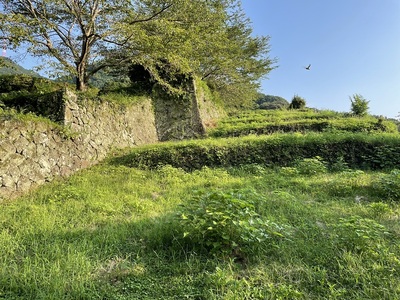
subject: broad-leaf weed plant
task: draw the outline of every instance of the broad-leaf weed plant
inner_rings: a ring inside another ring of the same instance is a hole
[[[117,165],[111,160],[77,173],[66,180],[48,184],[29,194],[13,201],[3,201],[0,214],[0,299],[391,299],[400,299],[400,249],[398,241],[400,236],[399,203],[386,197],[385,191],[397,191],[391,182],[397,182],[396,172],[360,171],[341,166],[337,172],[332,172],[325,162],[315,157],[297,162],[291,167],[269,167],[259,164],[215,168],[205,167],[189,171],[166,164],[146,170]]]
[[[223,191],[199,193],[182,205],[178,215],[179,224],[183,231],[183,237],[189,240],[193,247],[199,247],[207,250],[216,255],[225,255],[230,256],[235,259],[246,259],[246,255],[256,253],[259,248],[267,243],[272,244],[278,240],[289,236],[288,226],[277,224],[260,215],[257,211],[257,202],[262,201],[263,197],[253,192],[240,190],[238,191]]]

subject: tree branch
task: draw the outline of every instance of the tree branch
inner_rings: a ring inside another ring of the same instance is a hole
[[[150,16],[150,17],[142,19],[135,20],[128,23],[130,25],[136,24],[137,23],[146,22],[150,21],[155,18],[159,15],[161,14],[172,6],[174,5],[172,4],[167,4],[159,11]]]

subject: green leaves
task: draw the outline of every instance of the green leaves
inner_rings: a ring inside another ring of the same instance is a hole
[[[260,243],[273,243],[273,239],[280,239],[285,237],[289,234],[285,230],[285,226],[281,226],[270,221],[260,215],[256,210],[256,202],[262,200],[262,196],[253,192],[243,191],[237,191],[225,192],[213,191],[215,192],[200,193],[181,206],[181,210],[176,215],[183,232],[183,237],[194,247],[199,247],[207,250],[216,255],[225,255],[237,257],[242,256],[249,252],[254,251],[258,248]]]
[[[382,243],[384,243],[384,237],[389,234],[384,226],[371,219],[363,218],[359,216],[350,216],[352,217],[340,218],[337,224],[333,225],[335,232],[337,246],[342,250],[362,252],[367,251],[372,251],[379,248]]]
[[[285,134],[266,136],[254,136],[215,140],[211,139],[185,142],[173,144],[163,144],[156,147],[151,146],[134,149],[127,155],[116,159],[116,163],[121,163],[132,167],[151,168],[167,164],[187,170],[200,169],[205,166],[211,167],[228,166],[234,166],[252,164],[286,166],[293,164],[297,160],[319,156],[330,165],[334,165],[340,160],[343,166],[371,169],[392,168],[400,168],[400,138],[398,134],[380,134],[328,133],[316,134],[310,133],[308,134]],[[384,152],[375,151],[383,145],[387,145]]]
[[[292,100],[289,106],[289,109],[301,109],[305,108],[306,104],[306,100],[301,97],[297,95],[295,95],[292,99]]]
[[[13,1],[1,0],[0,4],[4,4],[4,9],[1,13],[0,23],[7,38],[11,45],[17,47],[22,45],[27,46],[27,51],[35,56],[47,57],[45,63],[54,68],[56,72],[63,71],[78,78],[78,89],[84,89],[90,76],[99,68],[98,62],[104,58],[104,50],[110,47],[110,43],[115,44],[116,32],[111,24],[120,21],[125,14],[122,8],[125,1],[114,1],[111,10],[109,1],[102,0],[80,1],[35,1]]]
[[[268,57],[269,49],[269,37],[253,37],[250,21],[244,15],[240,6],[240,1],[234,0],[214,0],[210,1],[194,0],[176,0],[168,2],[172,5],[166,10],[145,22],[136,22],[145,15],[150,15],[150,11],[160,11],[164,5],[164,1],[139,1],[141,9],[137,14],[131,14],[125,22],[116,25],[120,28],[121,35],[126,38],[126,49],[121,49],[120,54],[125,56],[134,63],[143,65],[152,75],[155,80],[168,90],[175,93],[177,89],[167,81],[163,79],[157,66],[160,60],[167,61],[183,74],[193,74],[207,81],[207,84],[223,98],[225,104],[233,106],[250,101],[255,94],[259,79],[273,69],[274,60]]]
[[[379,180],[375,183],[375,189],[379,191],[382,196],[385,197],[385,200],[400,201],[400,170],[398,169],[394,169],[388,174],[382,175]]]
[[[295,163],[296,169],[298,170],[299,174],[308,175],[315,175],[325,173],[327,172],[327,168],[326,164],[321,157],[317,156],[313,158],[306,158],[299,160],[298,159]]]
[[[126,72],[130,64],[142,64],[162,86],[172,92],[181,92],[161,76],[157,65],[162,59],[184,74],[193,74],[204,78],[218,90],[227,102],[232,101],[234,95],[242,94],[241,102],[251,97],[256,91],[259,79],[273,69],[274,60],[269,59],[269,37],[253,37],[250,22],[244,15],[237,0],[213,0],[209,1],[197,0],[146,1],[134,1],[120,0],[111,2],[103,0],[77,1],[41,1],[31,0],[17,1],[1,0],[4,9],[0,12],[1,38],[7,39],[13,47],[27,46],[28,52],[35,56],[47,57],[46,62],[58,76],[60,71],[76,77],[78,90],[85,90],[90,78],[99,71],[108,68],[115,72]]]
[[[369,106],[369,102],[371,101],[367,101],[362,95],[358,94],[354,94],[351,98],[350,96],[351,106],[351,110],[354,115],[361,116],[366,115],[368,112]]]

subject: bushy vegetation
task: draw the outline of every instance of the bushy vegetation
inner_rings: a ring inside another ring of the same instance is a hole
[[[305,108],[306,104],[306,100],[303,98],[297,95],[295,95],[292,99],[290,105],[289,104],[289,109],[301,109]]]
[[[340,134],[332,133],[310,133],[308,134],[278,134],[267,136],[254,136],[238,138],[220,139],[209,139],[197,141],[187,141],[179,143],[166,143],[138,148],[123,156],[115,159],[115,163],[133,167],[148,168],[155,168],[160,165],[167,164],[187,170],[201,169],[203,167],[237,166],[254,163],[271,166],[289,166],[296,160],[319,156],[329,164],[334,165],[339,160],[352,168],[373,169],[383,169],[400,168],[400,134],[362,134],[344,133]]]
[[[400,249],[397,242],[400,234],[399,204],[386,198],[375,186],[387,173],[350,170],[337,172],[316,172],[310,165],[310,172],[305,172],[306,165],[295,164],[291,167],[295,171],[288,175],[287,167],[270,168],[255,164],[224,168],[204,168],[191,172],[165,165],[153,170],[142,170],[104,163],[73,176],[66,181],[50,184],[29,195],[12,202],[3,202],[0,214],[0,297],[7,299],[311,299],[397,299],[400,295]]]
[[[354,94],[351,98],[350,96],[351,106],[351,111],[354,115],[361,116],[368,114],[369,105],[369,101],[366,100],[362,95],[358,94]]]
[[[294,164],[295,166],[296,171],[300,174],[307,175],[314,175],[319,174],[326,173],[328,169],[327,166],[326,162],[324,162],[322,158],[318,156],[315,157],[311,158],[309,158],[297,159]]]
[[[36,115],[46,117],[54,121],[58,121],[62,119],[62,96],[60,92],[64,86],[60,83],[56,83],[44,78],[34,77],[24,74],[20,74],[16,75],[4,75],[0,76],[0,105],[6,107],[15,109],[21,112],[26,112],[35,113]]]
[[[269,111],[259,111],[247,112],[224,119],[218,122],[218,126],[208,131],[208,135],[214,137],[231,137],[242,136],[252,134],[265,134],[295,132],[333,132],[337,133],[342,131],[353,132],[399,132],[396,123],[392,120],[388,120],[378,117],[370,116],[356,117],[345,113],[341,113],[330,111],[317,111],[310,109],[309,110]]]
[[[263,196],[256,193],[251,193],[241,190],[232,192],[202,192],[183,204],[181,209],[178,213],[178,217],[179,223],[183,232],[183,237],[187,239],[192,247],[206,250],[215,255],[219,256],[223,255],[234,259],[243,260],[248,254],[255,255],[260,248],[260,244],[268,240],[272,248],[275,240],[283,238],[288,235],[285,231],[285,226],[274,223],[261,217],[257,207],[265,200]]]
[[[256,103],[256,108],[259,109],[271,110],[280,109],[284,109],[288,108],[289,104],[289,102],[285,99],[279,96],[265,95],[260,93],[257,98]]]
[[[376,185],[376,189],[381,191],[383,196],[390,200],[396,201],[400,200],[400,170],[398,169],[394,169],[388,174],[382,175]]]
[[[0,299],[243,299],[400,299],[400,249],[399,194],[400,138],[398,133],[356,133],[333,130],[323,133],[296,133],[221,139],[208,139],[146,146],[113,155],[95,167],[79,172],[68,179],[48,184],[25,196],[12,201],[2,200],[0,214]],[[286,118],[301,119],[337,118],[334,112],[313,113],[288,111],[262,115],[250,113],[244,115],[255,122],[263,118],[279,121]],[[230,122],[239,124],[243,119],[230,117]]]

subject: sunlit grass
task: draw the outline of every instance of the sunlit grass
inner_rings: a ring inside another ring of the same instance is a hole
[[[250,134],[267,134],[289,132],[310,132],[314,131],[323,132],[385,132],[397,133],[398,129],[396,123],[392,120],[380,119],[376,116],[366,115],[362,117],[352,115],[348,113],[342,113],[326,110],[317,111],[313,109],[307,109],[303,110],[255,110],[242,112],[238,115],[235,115],[221,119],[216,126],[208,131],[209,136],[217,137],[244,136]]]
[[[400,296],[400,286],[399,207],[397,203],[388,201],[373,191],[372,185],[382,173],[355,171],[306,175],[291,172],[285,168],[270,169],[257,165],[220,169],[205,168],[190,173],[168,166],[148,171],[105,163],[74,175],[64,182],[48,184],[29,195],[1,205],[0,217],[0,298],[9,299],[395,299]],[[277,223],[286,224],[292,228],[290,238],[277,244],[272,248],[268,245],[262,246],[259,254],[242,262],[200,253],[183,244],[174,217],[178,205],[190,199],[197,190],[241,191],[251,190],[260,195],[259,209],[263,216]],[[353,227],[351,216],[358,216],[363,223],[383,225],[388,234],[380,237],[373,227],[367,227],[368,238],[376,241],[371,245],[360,240],[363,251],[353,252],[358,243],[346,229]],[[342,248],[341,240],[349,238],[355,248]]]

